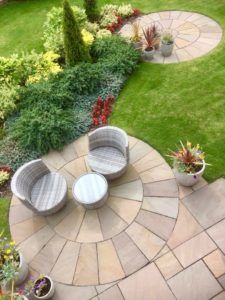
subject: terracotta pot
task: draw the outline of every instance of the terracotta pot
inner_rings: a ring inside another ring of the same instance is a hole
[[[178,183],[184,186],[189,186],[189,187],[194,185],[199,181],[203,174],[205,169],[205,161],[203,161],[203,165],[202,168],[199,172],[192,174],[194,173],[182,173],[177,170],[178,169],[173,169],[174,174]]]
[[[46,275],[43,276],[48,279],[49,279],[51,286],[49,292],[45,295],[40,297],[36,295],[33,293],[34,298],[37,299],[44,300],[52,298],[54,294],[55,288],[53,280],[48,276]],[[38,280],[37,278],[36,282]]]

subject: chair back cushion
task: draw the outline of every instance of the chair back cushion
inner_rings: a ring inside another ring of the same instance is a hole
[[[128,139],[127,135],[122,129],[112,126],[105,126],[100,128],[99,128],[89,134],[89,149],[90,151],[96,149],[94,148],[103,147],[112,147],[116,148],[120,151],[121,151],[125,158],[128,164],[129,160],[129,150]]]
[[[11,189],[12,191],[15,195],[17,197],[21,200],[26,200],[30,202],[31,198],[31,191],[35,183],[43,176],[49,173],[50,172],[46,165],[45,165],[41,159],[37,159],[39,160],[34,160],[25,164],[18,169],[14,175],[11,182]]]

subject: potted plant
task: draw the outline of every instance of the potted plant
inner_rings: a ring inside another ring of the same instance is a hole
[[[132,25],[132,33],[131,40],[136,50],[137,49],[141,49],[142,47],[142,38],[140,34],[140,27],[139,23],[135,22]]]
[[[41,299],[46,300],[44,299],[49,299],[53,296],[54,292],[54,284],[52,280],[49,276],[45,275],[40,275],[34,282],[32,290],[32,294],[33,294],[35,299]]]
[[[4,281],[4,276],[2,273],[3,267],[4,265],[8,265],[9,263],[13,263],[16,269],[16,271],[14,279],[14,283],[15,285],[19,285],[23,282],[24,282],[27,277],[28,273],[28,266],[21,252],[17,249],[14,241],[7,240],[9,239],[5,237],[2,237],[2,232],[0,235],[0,275],[1,281]]]
[[[167,57],[171,55],[173,50],[174,44],[174,39],[172,34],[168,32],[166,32],[162,35],[161,40],[161,54],[165,57]]]
[[[181,141],[181,147],[179,148],[175,151],[171,151],[171,155],[167,155],[172,158],[173,162],[174,170],[173,168],[174,174],[178,183],[184,186],[192,186],[197,183],[203,174],[206,164],[204,158],[205,156],[203,151],[201,150],[199,145],[195,146],[194,146],[189,142],[188,141],[185,147]]]
[[[152,31],[151,27],[147,27],[143,32],[145,40],[145,46],[143,50],[144,56],[146,58],[149,60],[153,59],[153,58],[155,51],[154,47],[155,43],[155,38]]]
[[[9,300],[28,300],[28,299],[22,291],[15,291],[15,279],[17,275],[18,267],[17,263],[16,262],[12,260],[13,261],[9,261],[4,264],[1,269],[0,281],[3,288],[1,291],[0,296],[1,294],[1,299]]]
[[[151,26],[151,28],[154,38],[154,46],[155,50],[158,50],[160,45],[160,39],[161,35],[159,31],[157,26],[154,24]]]

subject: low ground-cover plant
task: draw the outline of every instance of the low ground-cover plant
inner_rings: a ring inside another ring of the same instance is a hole
[[[29,156],[45,154],[51,148],[58,149],[75,138],[88,131],[92,124],[92,108],[98,96],[106,98],[111,94],[117,96],[127,77],[136,67],[139,59],[139,53],[121,38],[116,36],[112,36],[101,40],[94,43],[92,53],[96,62],[92,64],[88,63],[77,64],[74,68],[67,69],[52,77],[47,80],[32,84],[25,88],[20,93],[21,110],[15,121],[8,125],[11,138],[7,141],[6,146],[15,143],[19,150],[22,148],[21,157],[17,160],[13,159],[11,153],[7,154],[5,147],[0,148],[0,163],[2,163],[2,157],[5,156],[3,163],[12,167],[18,166],[18,160],[24,163],[24,158],[23,153],[27,150],[34,154]]]

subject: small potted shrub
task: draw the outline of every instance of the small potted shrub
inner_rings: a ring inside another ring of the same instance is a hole
[[[132,25],[132,32],[131,41],[132,41],[135,48],[136,49],[141,49],[142,47],[142,38],[140,34],[140,28],[139,23],[135,22]]]
[[[160,45],[160,39],[161,35],[159,31],[157,26],[154,24],[151,26],[151,28],[154,38],[154,46],[155,50],[158,50]]]
[[[32,290],[32,294],[33,294],[35,299],[43,299],[41,300],[49,299],[53,296],[54,292],[54,284],[52,280],[49,276],[45,275],[40,275],[34,282]]]
[[[204,158],[205,156],[203,151],[201,150],[199,145],[195,146],[194,146],[189,142],[188,141],[185,147],[181,141],[181,147],[179,148],[175,151],[171,151],[171,155],[168,156],[172,158],[173,162],[174,170],[173,168],[174,174],[178,183],[184,186],[192,186],[197,183],[202,176],[205,169],[206,164]]]
[[[154,47],[155,43],[155,38],[151,27],[147,27],[143,32],[145,40],[145,46],[143,50],[144,56],[146,58],[149,60],[153,59],[153,58],[155,51]]]
[[[16,248],[15,243],[14,241],[10,241],[5,237],[3,238],[1,233],[0,238],[0,275],[1,281],[4,281],[4,275],[1,271],[5,265],[12,264],[14,265],[16,269],[15,276],[13,281],[15,285],[19,285],[24,282],[27,277],[28,273],[28,266],[21,252]]]
[[[165,57],[167,57],[171,55],[173,50],[174,44],[174,39],[172,34],[168,32],[166,32],[162,35],[161,40],[161,54]]]

